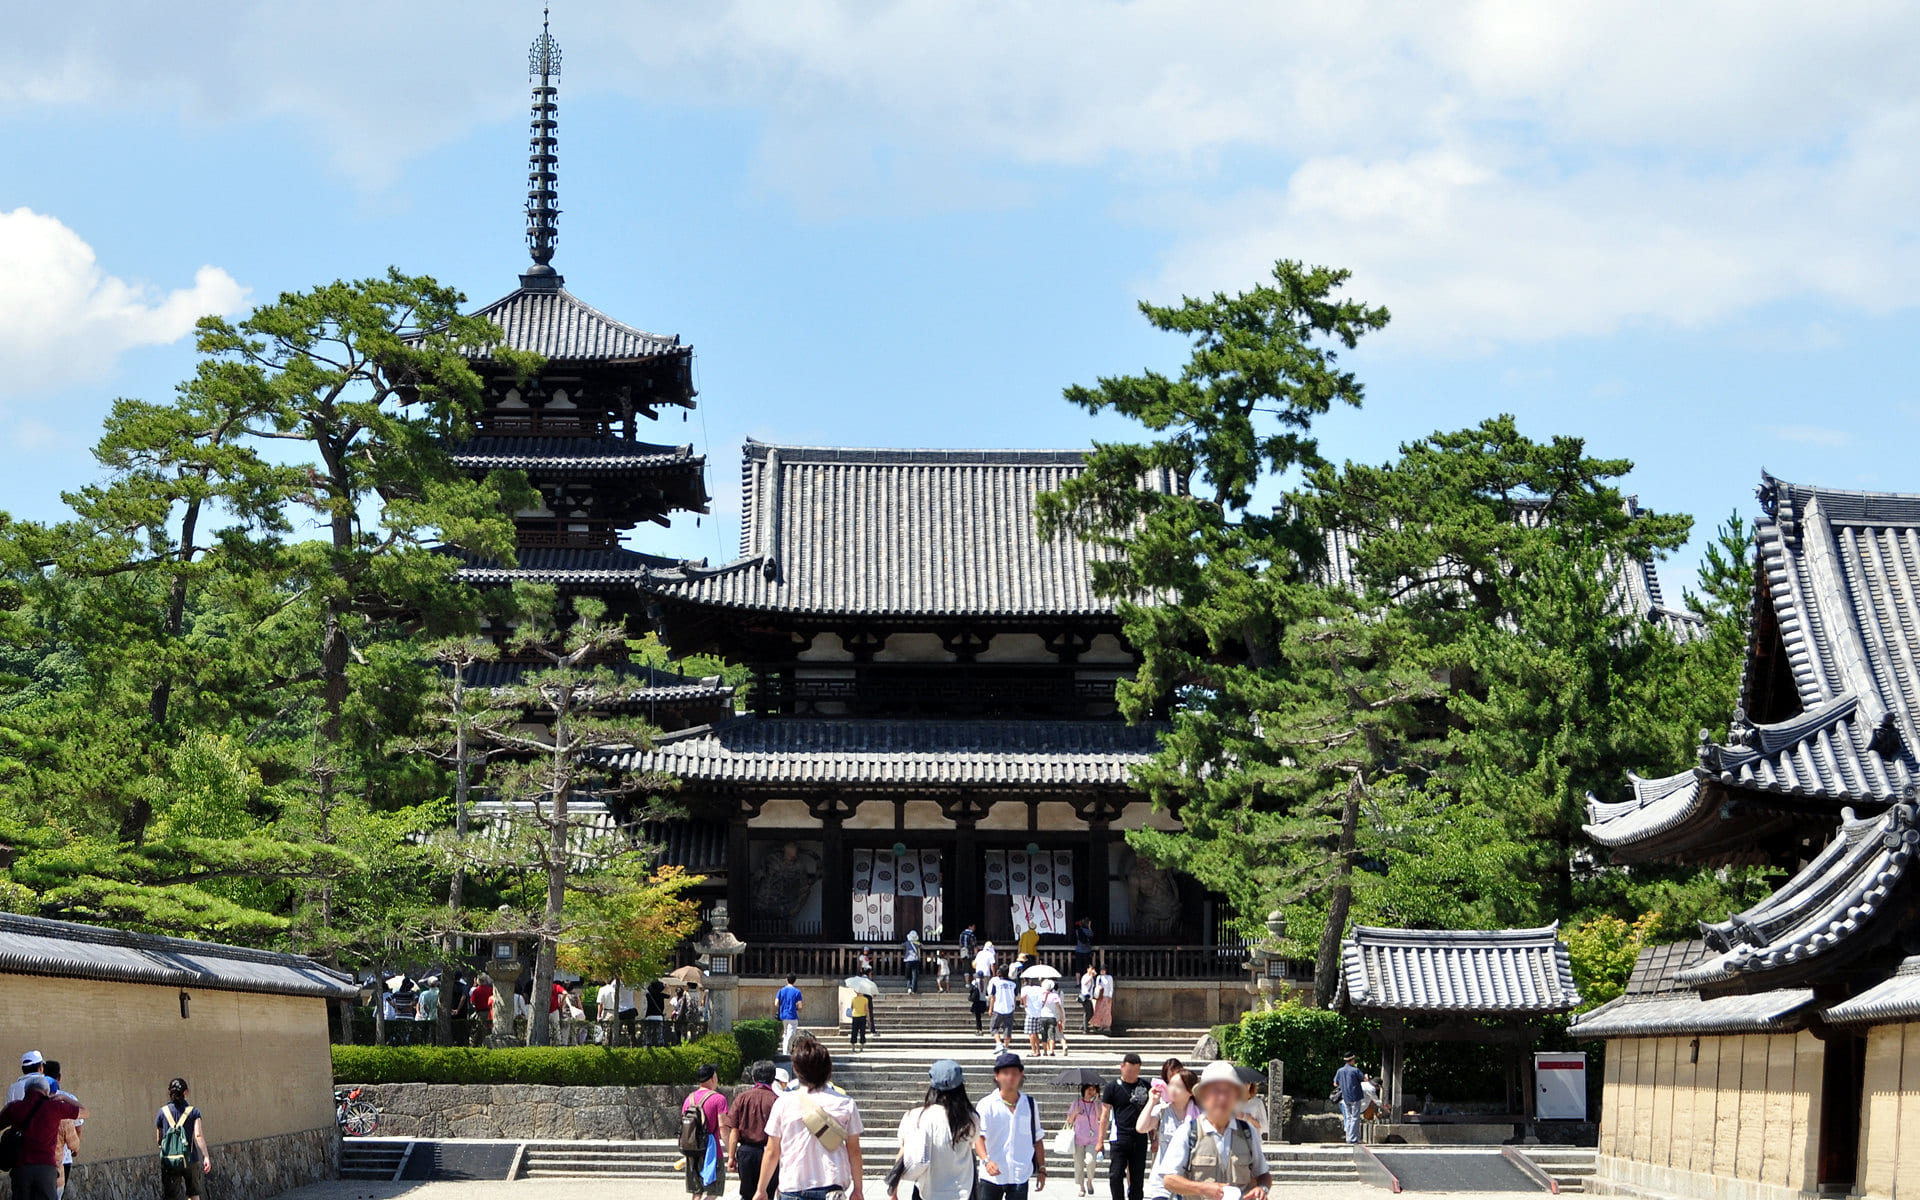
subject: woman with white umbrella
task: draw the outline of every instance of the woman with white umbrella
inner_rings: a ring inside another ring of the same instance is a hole
[[[879,991],[878,987],[871,978],[863,973],[846,979],[843,984],[853,992],[848,1009],[851,1024],[849,1038],[852,1049],[856,1052],[864,1052],[869,1034],[874,1032],[874,1004]]]

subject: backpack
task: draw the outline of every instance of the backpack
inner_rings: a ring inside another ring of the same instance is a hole
[[[159,1149],[163,1164],[168,1167],[183,1170],[189,1165],[189,1142],[187,1127],[189,1118],[197,1113],[197,1109],[189,1106],[175,1114],[171,1105],[162,1111],[169,1125],[162,1133]]]
[[[709,1136],[704,1109],[704,1096],[709,1090],[701,1087],[683,1104],[678,1142],[678,1150],[691,1157],[705,1154]]]

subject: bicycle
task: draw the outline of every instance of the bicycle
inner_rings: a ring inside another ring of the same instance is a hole
[[[335,1092],[337,1122],[343,1137],[365,1137],[373,1135],[378,1128],[380,1117],[378,1109],[369,1101],[361,1099],[362,1089],[357,1087],[349,1090]]]

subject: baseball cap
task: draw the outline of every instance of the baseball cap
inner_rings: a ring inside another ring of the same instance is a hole
[[[24,1070],[43,1065],[45,1060],[43,1054],[37,1050],[30,1050],[21,1056],[21,1065]]]
[[[941,1091],[949,1091],[961,1087],[964,1081],[963,1069],[959,1063],[950,1059],[940,1059],[931,1064],[929,1075],[930,1086]]]
[[[1003,1052],[995,1058],[994,1067],[995,1074],[1002,1069],[1013,1068],[1024,1070],[1023,1062],[1017,1054],[1009,1052]]]

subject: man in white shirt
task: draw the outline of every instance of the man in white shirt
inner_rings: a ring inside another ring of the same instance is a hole
[[[997,954],[993,942],[987,941],[975,955],[973,961],[973,970],[976,975],[990,978],[996,974]]]
[[[25,1099],[29,1082],[42,1076],[44,1068],[44,1057],[39,1050],[30,1050],[22,1055],[21,1062],[22,1076],[10,1086],[6,1096],[7,1103]]]
[[[1003,976],[995,976],[988,982],[988,997],[992,1014],[991,1031],[998,1050],[1010,1052],[1016,1011],[1019,1001],[1019,986],[1014,979]]]
[[[1027,1200],[1030,1184],[1033,1191],[1043,1190],[1046,1182],[1044,1131],[1038,1117],[1037,1104],[1020,1090],[1025,1075],[1021,1059],[1013,1053],[1001,1053],[995,1061],[994,1075],[998,1090],[979,1101],[975,1110],[979,1128],[973,1148],[980,1165],[981,1200]]]
[[[1266,1200],[1272,1180],[1259,1135],[1234,1112],[1245,1090],[1231,1062],[1214,1061],[1202,1073],[1194,1091],[1202,1113],[1183,1124],[1175,1135],[1164,1139],[1153,1169],[1171,1195],[1209,1200]]]
[[[1047,1013],[1046,990],[1038,980],[1023,987],[1020,993],[1025,1015],[1024,1030],[1030,1041],[1030,1057],[1041,1057],[1041,1042],[1044,1023]]]

